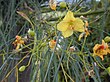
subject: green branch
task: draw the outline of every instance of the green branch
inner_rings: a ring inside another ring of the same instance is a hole
[[[104,8],[96,10],[94,10],[82,13],[74,13],[74,16],[77,16],[75,17],[83,15],[84,16],[90,15],[99,14],[103,13],[107,11],[110,11],[110,6],[109,8],[105,10]],[[59,17],[54,18],[48,19],[46,20],[48,21],[55,21],[59,19]],[[63,15],[62,17],[64,17]]]

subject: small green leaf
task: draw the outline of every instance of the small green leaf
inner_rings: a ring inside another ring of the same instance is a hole
[[[34,28],[34,27],[31,21],[27,15],[23,12],[21,11],[17,11],[17,13],[25,19],[31,24],[32,28]]]

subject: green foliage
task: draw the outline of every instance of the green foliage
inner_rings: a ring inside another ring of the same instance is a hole
[[[93,48],[95,44],[100,43],[101,43],[102,39],[107,40],[108,43],[108,36],[110,39],[110,20],[109,22],[110,16],[110,1],[108,0],[102,0],[98,2],[95,0],[90,0],[90,2],[87,2],[83,0],[73,0],[72,4],[68,2],[66,3],[67,7],[65,8],[60,8],[60,6],[57,6],[56,11],[51,10],[47,3],[45,1],[47,0],[1,0],[0,3],[0,58],[0,82],[55,82],[90,82],[90,80],[94,80],[94,82],[110,82],[109,76],[110,66],[110,58],[109,54],[105,56],[103,62],[100,58],[93,55]],[[65,15],[67,11],[68,10],[74,11],[73,12],[75,17],[79,17],[83,15],[84,16],[83,21],[88,20],[89,24],[88,28],[90,32],[90,35],[86,37],[82,37],[81,41],[78,41],[78,37],[80,33],[75,32],[72,36],[67,38],[63,38],[62,34],[57,30],[57,24],[62,20]],[[15,40],[16,35],[22,36],[22,40],[24,40],[25,44],[20,45],[20,49],[16,50],[16,45],[12,45]],[[50,49],[49,43],[51,40],[55,40],[56,42],[54,49]],[[22,12],[22,15],[18,13],[18,11]],[[31,28],[31,32],[27,31]],[[29,36],[32,35],[33,37]]]

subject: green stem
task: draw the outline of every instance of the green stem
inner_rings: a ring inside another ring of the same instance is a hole
[[[85,35],[84,40],[81,50],[81,54],[83,51],[86,40],[86,37]]]
[[[88,71],[88,69],[86,67],[86,63],[84,58],[85,58],[85,55],[83,54],[82,53],[83,53],[84,46],[86,42],[86,37],[85,35],[84,40],[80,53],[81,54],[82,54],[82,55],[83,57],[82,59],[81,57],[81,59],[84,64],[85,69]]]

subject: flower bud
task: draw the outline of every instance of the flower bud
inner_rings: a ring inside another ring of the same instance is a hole
[[[21,72],[23,72],[25,70],[26,66],[25,67],[24,65],[20,67],[19,70]]]
[[[56,40],[51,40],[49,43],[49,47],[52,49],[54,49],[54,48],[56,44]]]
[[[110,42],[110,37],[108,36],[107,35],[104,39],[105,42]]]
[[[65,8],[66,6],[66,2],[62,1],[61,3],[60,1],[60,6],[61,8]]]
[[[29,28],[28,33],[29,35],[33,37],[34,35],[35,37],[35,32],[30,29]]]

